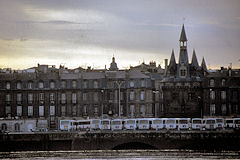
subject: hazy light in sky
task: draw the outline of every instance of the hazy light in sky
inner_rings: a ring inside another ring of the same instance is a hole
[[[200,64],[203,55],[207,63],[212,68],[222,66],[226,66],[232,63],[236,67],[240,67],[239,63],[240,39],[240,1],[236,0],[230,0],[226,1],[222,0],[203,1],[191,0],[129,0],[117,1],[105,0],[101,1],[95,0],[90,1],[86,0],[57,0],[41,1],[35,0],[31,1],[25,0],[2,0],[0,3],[0,67],[10,67],[16,69],[26,68],[36,66],[38,63],[43,64],[56,65],[65,64],[65,66],[71,68],[91,66],[95,68],[104,68],[105,64],[109,67],[113,54],[120,68],[124,68],[136,65],[143,61],[147,62],[154,61],[161,64],[165,58],[170,58],[171,50],[174,49],[177,60],[179,49],[178,42],[182,24],[185,17],[185,27],[188,39],[188,53],[190,61],[194,47]]]

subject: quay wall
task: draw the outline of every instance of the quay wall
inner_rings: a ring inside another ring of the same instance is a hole
[[[218,150],[240,150],[240,132],[232,131],[118,131],[114,132],[110,131],[93,131],[89,132],[65,132],[21,133],[16,133],[0,134],[0,141],[1,145],[0,147],[0,151],[24,151],[31,150],[29,151],[41,150],[45,151],[52,150],[54,151],[59,150],[111,150],[134,149],[180,149],[203,150],[209,150],[213,151]]]

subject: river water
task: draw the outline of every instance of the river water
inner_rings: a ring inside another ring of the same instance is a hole
[[[192,160],[196,160],[219,159],[240,159],[240,151],[216,152],[197,152],[189,150],[93,150],[89,151],[36,151],[14,152],[0,152],[0,159],[13,160],[79,160],[85,159],[88,160],[113,159],[118,160],[143,160],[147,159],[152,160],[178,160],[183,159]]]

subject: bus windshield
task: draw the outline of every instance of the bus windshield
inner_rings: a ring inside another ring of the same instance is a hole
[[[201,124],[201,120],[193,120],[193,124]]]
[[[153,124],[162,124],[162,120],[153,120]]]
[[[179,120],[179,123],[182,124],[187,124],[189,122],[186,120]]]
[[[121,121],[112,121],[112,124],[115,125],[120,125],[121,123]]]
[[[111,123],[108,121],[102,121],[101,124],[105,125],[109,125]]]
[[[99,124],[100,122],[100,120],[92,120],[92,124]]]
[[[129,120],[125,123],[130,124],[135,124],[135,120]]]
[[[68,125],[69,123],[69,121],[61,121],[61,125]]]
[[[142,124],[148,124],[148,120],[140,120],[139,123]]]
[[[216,119],[216,122],[219,123],[223,123],[223,119]]]
[[[176,123],[175,120],[168,120],[167,119],[166,124],[175,124]]]
[[[215,120],[207,120],[206,123],[209,124],[214,124],[215,122]]]

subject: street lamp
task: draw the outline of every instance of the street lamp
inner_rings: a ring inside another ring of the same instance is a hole
[[[158,90],[152,92],[155,94],[154,97],[154,102],[155,100],[154,105],[155,109],[154,107],[155,113],[155,118],[157,118],[157,112],[156,101],[156,94],[160,93],[159,92]]]
[[[101,117],[103,120],[103,109],[104,95],[104,90],[102,88],[101,92],[102,94],[102,98],[101,111]]]
[[[115,82],[118,86],[118,91],[119,97],[118,97],[119,111],[119,119],[121,116],[121,110],[120,101],[121,97],[120,92],[121,85],[125,82],[121,81],[115,81]]]

